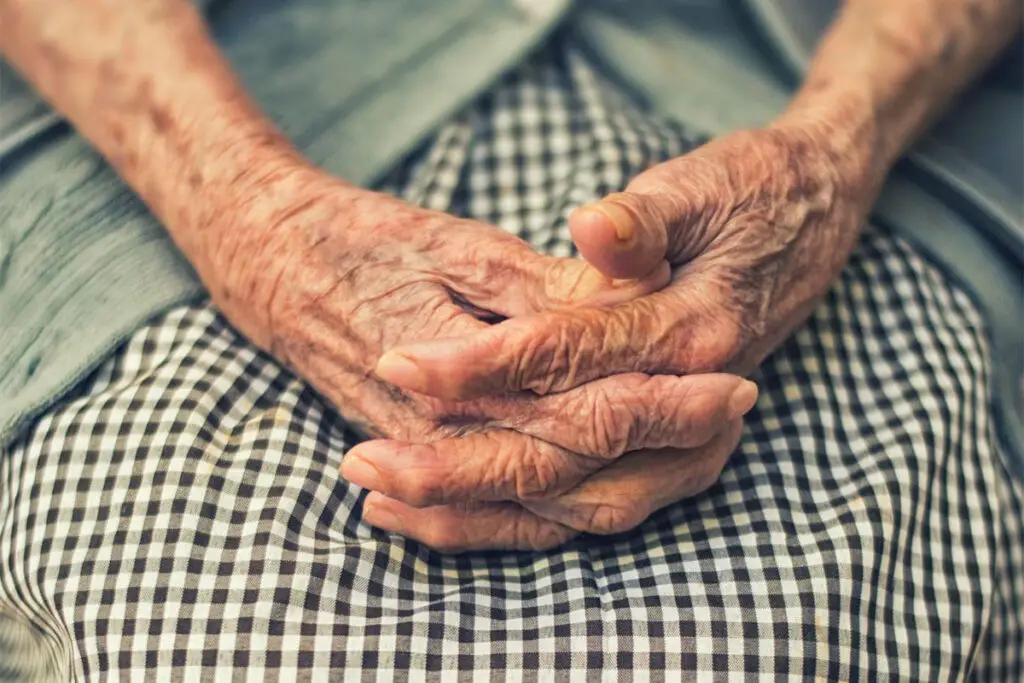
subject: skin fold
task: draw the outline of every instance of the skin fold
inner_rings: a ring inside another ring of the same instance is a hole
[[[658,508],[706,489],[717,477],[741,435],[741,417],[756,401],[756,387],[727,372],[747,373],[805,318],[844,264],[886,172],[908,143],[1009,39],[1021,20],[1016,0],[851,0],[823,44],[807,82],[785,114],[768,129],[735,133],[647,171],[622,192],[574,213],[570,226],[585,262],[540,256],[497,228],[412,206],[331,177],[305,160],[248,99],[188,0],[0,0],[0,50],[109,161],[154,212],[198,272],[217,306],[242,333],[314,385],[359,429],[380,439],[356,446],[343,460],[342,476],[372,490],[363,509],[367,521],[446,550],[552,547],[584,531],[606,533],[630,530]]]

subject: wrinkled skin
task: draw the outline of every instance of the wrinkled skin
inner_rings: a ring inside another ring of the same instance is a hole
[[[400,386],[450,400],[529,390],[541,395],[572,390],[611,373],[663,373],[673,375],[728,370],[747,374],[806,317],[844,264],[877,190],[855,157],[836,153],[831,145],[805,127],[734,133],[637,176],[624,191],[573,213],[570,228],[585,259],[607,275],[621,278],[641,276],[666,257],[674,269],[671,285],[647,296],[604,308],[582,308],[518,317],[462,339],[404,345],[381,359],[379,374]],[[416,476],[415,469],[394,472],[394,480],[375,504],[394,513],[385,526],[433,542],[441,541],[436,519],[412,513],[403,482]],[[694,493],[713,482],[736,441],[727,432],[717,444],[706,447],[703,459],[716,465],[702,472],[709,478],[689,492]],[[635,523],[651,512],[651,503],[637,495],[628,500],[618,518]],[[599,477],[606,486],[614,475],[622,482],[630,477],[608,468],[584,483],[581,495],[597,497]],[[374,446],[379,463],[402,458],[383,441]],[[555,503],[527,507],[564,523]],[[431,512],[446,530],[459,511]],[[450,477],[472,476],[465,465],[451,470]],[[629,487],[607,491],[611,498]],[[629,468],[629,457],[615,465]]]
[[[382,353],[400,344],[476,334],[490,328],[487,321],[579,306],[615,305],[665,286],[669,276],[667,264],[641,279],[615,282],[579,260],[538,256],[527,244],[493,227],[414,207],[389,196],[349,187],[312,169],[297,166],[269,175],[238,216],[245,226],[224,231],[225,239],[214,251],[220,259],[210,292],[223,311],[247,336],[312,383],[356,426],[368,434],[386,437],[399,454],[388,464],[368,466],[375,442],[357,447],[346,457],[342,472],[356,483],[392,492],[419,506],[472,501],[475,531],[452,540],[441,533],[427,539],[446,550],[485,546],[539,548],[561,543],[580,531],[620,531],[641,521],[623,502],[625,491],[644,491],[644,498],[664,504],[711,482],[735,441],[737,420],[756,400],[756,387],[734,375],[714,374],[683,378],[630,373],[597,380],[566,392],[542,396],[528,391],[463,401],[434,398],[397,388],[375,376],[374,369]],[[577,490],[594,471],[613,472],[617,463],[647,458],[676,462],[679,471],[669,479],[618,483],[605,479],[593,484],[618,493],[610,506]],[[375,512],[372,498],[363,511],[371,523],[387,510]],[[697,448],[706,445],[715,457],[703,458]],[[527,511],[532,504],[551,520]],[[680,459],[697,463],[679,468]]]
[[[388,476],[378,487],[369,482],[364,485],[375,489],[366,499],[364,515],[372,524],[416,539],[445,553],[485,549],[543,550],[563,544],[581,533],[612,534],[632,530],[658,509],[701,493],[715,482],[742,435],[742,422],[737,418],[703,446],[687,449],[642,450],[606,464],[568,490],[523,496],[508,490],[502,503],[478,499],[475,492],[462,492],[463,481],[474,481],[479,475],[472,471],[485,466],[478,458],[462,463],[455,448],[451,457],[429,448],[411,448],[391,442],[368,442],[355,448],[343,462],[343,474],[354,453],[360,458],[374,458]],[[428,499],[421,498],[418,481],[425,478],[441,482],[442,495]],[[437,503],[461,498],[463,502]]]
[[[673,268],[673,280],[667,288],[635,300],[604,308],[552,312],[510,320],[469,337],[447,343],[427,342],[399,347],[380,361],[379,374],[400,386],[451,399],[528,389],[542,394],[570,389],[611,372],[692,373],[727,370],[748,373],[808,315],[845,263],[878,188],[865,182],[857,162],[834,153],[806,130],[777,129],[735,133],[642,173],[622,192],[574,212],[569,225],[580,251],[593,266],[614,277],[637,276],[667,257]],[[617,236],[622,232],[633,233],[626,241]]]

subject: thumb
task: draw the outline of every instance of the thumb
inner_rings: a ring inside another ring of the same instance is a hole
[[[670,212],[666,210],[664,197],[627,191],[610,194],[599,201],[576,209],[569,218],[569,227],[573,240],[584,259],[605,275],[616,278],[640,278],[654,270],[665,261],[669,242]]]

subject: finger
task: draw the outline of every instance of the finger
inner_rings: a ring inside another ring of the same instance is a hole
[[[666,450],[637,453],[594,475],[577,489],[551,501],[534,501],[523,506],[513,503],[487,503],[437,506],[419,509],[377,493],[370,493],[364,504],[363,520],[379,528],[404,535],[444,552],[497,549],[543,550],[563,544],[581,532],[600,534],[619,533],[633,529],[658,509],[701,492],[714,483],[739,440],[743,425],[736,420],[721,436],[702,448],[691,451]]]
[[[674,287],[627,304],[604,309],[580,309],[512,319],[466,337],[419,342],[395,348],[380,358],[376,370],[381,377],[404,388],[444,399],[465,400],[482,396],[528,390],[543,394],[570,389],[602,376],[631,372],[662,373],[703,372],[716,369],[740,346],[743,331],[725,314],[715,317],[709,313],[711,294],[704,295],[695,287],[687,287],[685,299]]]
[[[678,378],[631,375],[600,380],[572,393],[579,395],[565,400],[560,393],[535,402],[539,417],[517,416],[518,429],[541,438],[505,429],[495,430],[421,444],[390,440],[370,441],[354,446],[342,460],[341,475],[349,481],[417,508],[462,501],[530,500],[548,497],[571,489],[590,474],[626,452],[647,448],[689,448],[708,442],[726,425],[748,411],[757,399],[756,385],[730,375],[708,375]],[[569,415],[584,416],[582,428],[567,419]],[[628,386],[608,388],[601,384],[619,384]]]
[[[492,399],[495,405],[487,407],[495,423],[538,438],[587,457],[609,461],[629,452],[642,449],[691,448],[707,443],[727,424],[748,412],[757,400],[758,390],[755,384],[737,376],[717,373],[682,376],[631,373],[598,379],[566,392],[535,398],[530,404],[523,406],[513,402]]]
[[[701,493],[717,481],[730,455],[734,452],[742,434],[742,420],[735,420],[710,442],[698,448],[686,450],[673,449],[647,450],[629,454],[587,478],[577,487],[559,496],[522,502],[524,507],[547,519],[580,531],[598,534],[620,533],[635,528],[654,512],[668,505]]]
[[[616,278],[638,278],[646,275],[665,263],[668,240],[668,217],[661,211],[662,203],[657,198],[625,192],[610,194],[597,202],[580,207],[571,214],[569,221],[570,233],[582,257],[604,275]]]
[[[368,441],[354,446],[342,459],[341,476],[350,482],[413,507],[422,508],[456,502],[484,502],[534,498],[568,490],[602,464],[597,460],[584,458],[553,444],[508,430],[496,430],[428,443],[412,443],[389,440]]]
[[[566,543],[580,533],[575,530],[539,517],[514,503],[488,503],[464,506],[445,506],[417,509],[379,494],[370,493],[364,502],[363,519],[373,526],[411,538],[442,552],[454,553],[476,550],[508,549],[530,551],[546,550]]]

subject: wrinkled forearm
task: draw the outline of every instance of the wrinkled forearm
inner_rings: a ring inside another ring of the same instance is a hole
[[[1021,26],[1022,6],[1020,0],[846,0],[843,10],[820,45],[807,80],[777,125],[812,121],[825,124],[840,152],[854,156],[868,183],[877,186],[897,158],[994,57],[1004,49]]]
[[[226,203],[268,166],[265,162],[292,154],[287,143],[250,101],[209,36],[203,20],[189,0],[0,0],[0,51],[100,151],[167,226],[178,243],[195,262],[219,240],[204,232]]]

